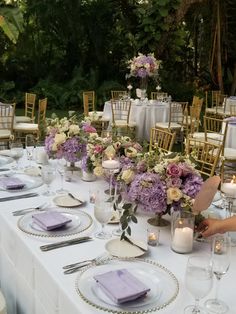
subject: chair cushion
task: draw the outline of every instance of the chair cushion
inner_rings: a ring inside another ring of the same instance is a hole
[[[205,133],[203,132],[194,132],[192,135],[193,138],[200,140],[205,141]]]
[[[11,131],[9,130],[0,130],[0,139],[3,138],[1,139],[5,138],[9,138],[11,135]]]
[[[38,130],[38,124],[32,123],[18,123],[14,125],[14,130],[17,131],[25,131],[29,130],[36,131]]]
[[[161,128],[169,128],[169,127],[172,129],[180,129],[181,127],[181,125],[177,123],[173,122],[170,123],[170,127],[169,124],[168,122],[157,122],[155,126]]]
[[[103,111],[91,111],[87,114],[89,114],[89,116],[95,116],[99,117],[103,116]]]
[[[228,160],[235,160],[236,162],[236,149],[230,148],[225,148],[224,150],[224,154],[223,158],[224,157]]]
[[[26,116],[15,116],[14,121],[16,123],[28,123],[32,122],[31,118]]]

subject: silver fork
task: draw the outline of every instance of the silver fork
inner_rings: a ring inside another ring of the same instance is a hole
[[[25,215],[23,214],[36,210],[42,211],[43,209],[44,211],[45,205],[48,203],[44,203],[36,207],[31,207],[19,210],[14,211],[12,212],[13,216],[16,216]]]
[[[95,263],[96,265],[105,260],[109,257],[109,255],[108,253],[104,253],[92,259],[86,260],[71,264],[63,266],[62,268],[65,270],[64,273],[65,274],[70,274],[75,272],[86,266],[90,265]]]

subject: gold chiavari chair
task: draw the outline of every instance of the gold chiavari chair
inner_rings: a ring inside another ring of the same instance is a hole
[[[236,116],[236,105],[232,104],[230,106],[230,116]]]
[[[103,115],[103,111],[96,111],[95,102],[95,92],[93,91],[84,91],[83,94],[83,100],[84,116],[96,116],[101,117]]]
[[[217,101],[218,95],[222,92],[219,90],[213,90],[209,91],[206,91],[206,101],[205,99],[206,105],[206,110],[205,108],[206,115],[215,115],[216,111]]]
[[[155,128],[151,128],[150,138],[149,151],[159,149],[165,153],[171,152],[175,139],[176,133],[174,132],[169,132],[171,131]]]
[[[130,100],[117,100],[111,99],[112,119],[112,125],[113,131],[116,130],[117,135],[129,135],[134,136],[136,127],[136,123],[132,121],[130,121],[130,114],[131,106],[132,104]]]
[[[15,109],[15,103],[10,104],[0,103],[0,142],[7,143],[8,146],[10,141],[13,137],[13,128]]]
[[[196,168],[202,175],[206,177],[210,177],[214,175],[219,162],[220,155],[222,150],[222,144],[214,144],[206,141],[202,141],[198,139],[188,137],[186,145],[186,153],[193,158],[196,163]]]
[[[17,138],[20,138],[26,134],[31,134],[35,135],[35,136],[38,140],[45,130],[46,108],[47,110],[47,98],[44,99],[40,100],[39,99],[38,116],[38,123],[17,123],[14,127],[14,132]]]
[[[128,96],[128,94],[126,90],[111,90],[111,99],[117,99],[115,100],[120,99],[121,99]]]
[[[15,122],[18,123],[30,123],[34,122],[35,118],[35,108],[36,98],[36,94],[32,93],[25,93],[25,115],[23,116],[16,116],[15,118]]]

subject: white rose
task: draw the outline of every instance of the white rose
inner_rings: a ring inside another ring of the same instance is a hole
[[[61,134],[56,134],[54,139],[54,143],[52,147],[52,150],[55,151],[56,151],[58,146],[62,144],[66,141],[66,134],[64,133],[59,133]]]
[[[122,174],[121,179],[127,184],[131,183],[133,180],[135,175],[134,171],[130,170],[132,169],[126,169],[128,170],[124,170]]]
[[[95,167],[93,171],[96,176],[98,177],[102,176],[104,172],[102,167],[100,166],[96,166],[98,167]]]
[[[174,201],[179,201],[183,195],[183,194],[179,188],[174,187],[170,187],[167,191],[167,204],[171,204]]]
[[[130,158],[133,158],[137,156],[137,150],[135,148],[131,147],[130,147],[126,149],[125,150],[125,155]]]
[[[69,129],[69,133],[72,134],[76,134],[74,135],[79,134],[80,130],[79,126],[75,124],[71,124],[73,125],[70,125]]]

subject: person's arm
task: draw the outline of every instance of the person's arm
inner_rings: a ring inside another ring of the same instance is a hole
[[[221,219],[207,219],[202,222],[202,229],[205,231],[201,232],[201,233],[203,237],[207,237],[213,235],[217,233],[224,233],[230,231],[236,231],[236,216],[234,216],[229,218],[220,220]]]

